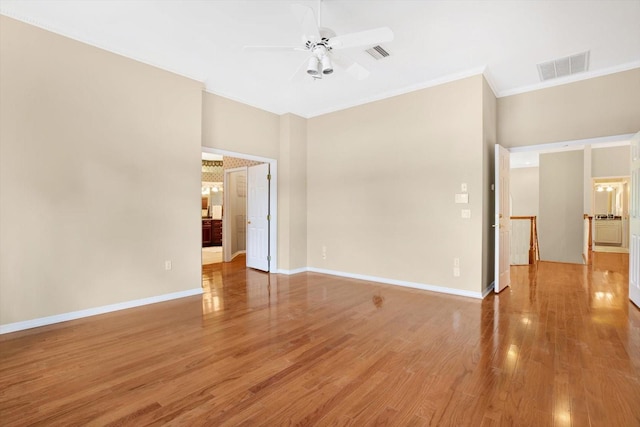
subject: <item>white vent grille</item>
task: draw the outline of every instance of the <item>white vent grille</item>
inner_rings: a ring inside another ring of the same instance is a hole
[[[541,81],[549,80],[587,71],[589,63],[589,51],[588,51],[543,63],[537,65],[539,74]]]
[[[389,55],[391,54],[380,46],[378,45],[366,50],[366,52],[370,54],[374,59],[379,60],[386,57],[391,56]]]

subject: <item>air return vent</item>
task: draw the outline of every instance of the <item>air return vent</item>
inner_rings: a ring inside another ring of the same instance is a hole
[[[374,59],[379,60],[386,57],[390,56],[389,52],[388,52],[380,46],[378,45],[366,50],[366,52],[370,54]]]
[[[541,81],[549,80],[587,71],[589,63],[589,51],[581,53],[547,62],[538,64],[538,70]]]

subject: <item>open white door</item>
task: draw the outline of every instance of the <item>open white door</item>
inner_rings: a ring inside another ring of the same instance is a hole
[[[265,163],[258,165],[249,167],[247,177],[247,238],[246,261],[247,267],[269,272],[269,164]]]
[[[631,198],[629,217],[630,235],[629,246],[629,298],[636,306],[640,307],[640,132],[632,137],[631,146],[631,185],[630,190],[631,194]]]
[[[496,143],[495,150],[495,220],[494,224],[495,232],[495,279],[494,290],[497,293],[510,285],[510,237],[511,233],[509,176],[510,172],[510,154],[508,150]]]

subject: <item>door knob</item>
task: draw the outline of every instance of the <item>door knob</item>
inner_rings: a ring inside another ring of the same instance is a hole
[[[246,222],[249,224],[251,224],[251,221]]]

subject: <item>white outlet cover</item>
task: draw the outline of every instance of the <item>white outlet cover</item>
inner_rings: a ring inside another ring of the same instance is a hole
[[[461,217],[465,219],[470,219],[471,217],[471,210],[469,209],[462,209],[461,212]]]
[[[466,193],[459,193],[455,194],[455,203],[460,204],[468,204],[469,202],[469,195]]]
[[[456,277],[460,277],[460,268],[456,267],[454,267],[453,272],[453,276]]]

